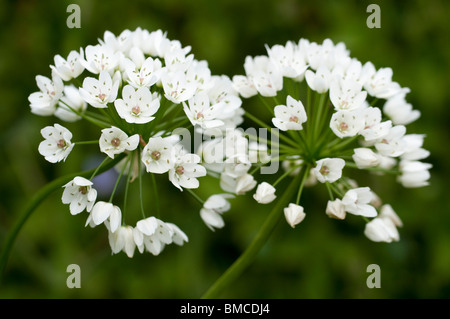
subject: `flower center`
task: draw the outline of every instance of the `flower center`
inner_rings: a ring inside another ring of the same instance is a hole
[[[153,151],[151,154],[152,159],[156,161],[158,161],[161,157],[161,153],[158,151]]]
[[[330,172],[329,168],[328,167],[324,165],[324,166],[321,167],[320,172],[321,174],[325,176],[329,174]]]
[[[204,117],[204,116],[202,112],[198,112],[197,115],[197,119],[205,118]]]
[[[132,108],[132,112],[135,116],[136,115],[140,114],[141,110],[140,112],[140,108],[139,106],[135,106]]]
[[[119,138],[116,137],[111,140],[111,145],[115,147],[116,147],[120,146],[121,142]]]
[[[299,119],[298,118],[297,116],[291,116],[289,119],[290,122],[294,122],[297,123]]]
[[[341,131],[345,131],[349,129],[347,128],[349,128],[347,123],[343,122],[341,124],[340,122],[339,130]]]
[[[84,195],[87,194],[87,186],[80,186],[78,190],[79,190],[80,193]]]
[[[184,167],[182,166],[178,166],[176,169],[176,173],[179,175],[183,175],[184,173]]]
[[[106,94],[102,93],[101,92],[98,96],[98,98],[102,101],[104,101],[105,97],[106,99]]]
[[[64,139],[60,139],[57,143],[57,147],[62,149],[66,147],[66,143]]]

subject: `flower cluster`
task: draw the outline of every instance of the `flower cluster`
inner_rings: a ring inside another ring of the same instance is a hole
[[[244,99],[257,96],[261,110],[257,110],[259,117],[246,110],[245,116],[278,138],[279,142],[272,142],[251,134],[246,137],[253,142],[269,145],[271,151],[266,163],[281,162],[286,172],[271,185],[266,180],[258,185],[254,198],[261,204],[271,203],[277,196],[275,187],[283,178],[301,175],[296,186],[298,190],[296,200],[285,208],[286,219],[292,227],[301,222],[305,215],[299,199],[304,185],[323,184],[328,191],[330,199],[326,208],[326,214],[331,218],[344,219],[347,213],[361,216],[367,221],[365,233],[370,240],[388,242],[400,240],[396,227],[402,223],[390,205],[381,206],[378,196],[368,187],[359,187],[356,182],[343,172],[348,169],[363,170],[378,174],[395,174],[399,183],[408,188],[427,186],[431,164],[422,162],[430,154],[423,146],[425,134],[407,134],[406,126],[420,117],[420,112],[407,102],[406,97],[410,90],[392,80],[393,73],[391,68],[376,68],[371,62],[363,63],[352,57],[343,43],[334,44],[329,38],[321,44],[302,39],[297,43],[289,41],[284,45],[266,46],[267,55],[246,58],[244,63],[245,75],[237,75],[232,78],[234,87]],[[239,178],[245,179],[245,186],[253,187],[257,184],[252,177],[242,174]],[[247,158],[239,164],[249,170],[253,164]],[[268,125],[263,111],[272,119]],[[229,176],[223,171],[222,176]]]
[[[131,258],[136,249],[158,255],[167,244],[174,243],[180,245],[188,241],[187,237],[175,224],[164,222],[155,216],[147,216],[142,201],[142,178],[143,173],[156,174],[167,174],[169,181],[181,191],[199,188],[199,179],[208,173],[200,158],[182,137],[183,131],[192,128],[197,132],[220,135],[227,129],[236,127],[242,120],[241,100],[229,77],[212,75],[206,61],[195,60],[190,47],[183,47],[179,41],[170,39],[160,30],[152,32],[138,28],[134,31],[126,30],[117,36],[107,30],[97,44],[71,51],[66,58],[56,54],[51,70],[51,77],[37,76],[36,80],[39,91],[31,94],[29,100],[32,113],[42,116],[52,116],[69,123],[84,119],[99,128],[99,134],[91,141],[72,142],[72,133],[65,127],[57,123],[40,130],[44,139],[39,146],[39,152],[51,163],[65,161],[75,145],[98,144],[100,152],[107,155],[91,176],[78,176],[64,186],[62,202],[69,205],[70,213],[75,215],[85,211],[89,213],[86,224],[93,227],[102,224],[107,227],[112,253],[123,251]],[[127,176],[124,201],[127,201],[129,183],[139,178],[141,207],[143,219],[137,220],[134,227],[125,224],[126,202],[122,209],[112,202],[120,180],[123,176]],[[120,173],[109,201],[97,201],[97,193],[92,181],[102,166],[111,161],[116,161],[116,168]],[[223,211],[222,205],[215,200],[211,200],[210,210]],[[214,215],[207,211],[202,213],[203,218],[215,219]],[[152,187],[156,193],[157,186],[154,177]]]

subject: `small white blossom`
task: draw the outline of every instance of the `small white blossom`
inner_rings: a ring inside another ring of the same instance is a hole
[[[400,227],[404,226],[399,216],[396,214],[391,205],[387,204],[386,204],[381,207],[379,217],[387,218],[391,219],[395,226]]]
[[[345,160],[338,158],[325,158],[320,160],[316,161],[316,165],[313,170],[313,172],[318,181],[322,183],[328,182],[332,183],[341,178],[342,176],[342,170],[345,165]]]
[[[111,249],[113,254],[116,254],[123,250],[129,258],[133,257],[136,245],[134,241],[134,231],[133,227],[129,226],[120,226],[117,230],[113,232],[110,230],[108,230],[108,238]]]
[[[148,144],[144,148],[142,154],[142,161],[146,167],[147,172],[158,173],[160,174],[169,171],[172,167],[172,161],[173,163],[172,154],[172,145],[171,141],[167,138],[157,137],[153,137],[155,138],[150,138]]]
[[[137,88],[145,87],[149,88],[150,87],[160,80],[162,66],[160,59],[153,59],[149,56],[141,65],[137,65],[129,59],[125,59],[124,62],[125,72],[128,78],[128,83],[134,87]]]
[[[40,75],[36,76],[36,82],[38,87],[41,91],[32,93],[28,98],[30,104],[31,112],[37,115],[44,116],[48,116],[53,115],[56,109],[56,105],[63,94],[64,85],[62,80],[59,76],[54,73],[52,76],[52,79]]]
[[[173,243],[177,244],[177,245],[181,246],[185,243],[183,242],[188,242],[188,236],[176,225],[175,224],[166,222],[166,226],[170,229],[173,235],[172,234],[172,239]]]
[[[240,75],[234,75],[232,79],[234,88],[241,96],[245,98],[249,98],[258,94],[258,91],[257,91],[253,82],[249,77]]]
[[[111,218],[110,222],[112,221],[114,228],[111,230],[115,230],[120,224],[121,216],[121,211],[119,207],[107,202],[102,201],[98,201],[93,207],[90,214],[88,221],[89,223],[91,220],[94,225],[99,225],[105,222],[109,218]]]
[[[263,204],[267,204],[272,202],[276,197],[275,193],[276,189],[273,186],[266,182],[262,182],[262,183],[258,185],[256,192],[253,196],[253,197],[258,203]]]
[[[64,96],[60,100],[59,105],[54,114],[55,116],[64,121],[71,122],[77,121],[82,118],[82,117],[74,112],[82,113],[87,109],[87,103],[80,97],[79,90],[72,85],[64,86]]]
[[[365,236],[369,239],[375,242],[385,242],[390,243],[394,241],[399,241],[400,237],[398,231],[393,222],[390,218],[382,217],[377,217],[372,220],[366,224],[364,232]]]
[[[391,128],[386,136],[385,136],[380,140],[375,143],[375,147],[380,154],[386,156],[393,157],[397,157],[403,154],[405,150],[405,143],[403,139],[406,132],[406,128],[402,125],[396,125]]]
[[[310,70],[305,71],[305,78],[309,87],[313,90],[319,93],[324,93],[328,91],[330,86],[330,84],[332,77],[330,71],[325,67],[321,66],[317,69],[316,73]]]
[[[430,155],[429,151],[422,148],[424,140],[425,135],[421,134],[408,134],[403,136],[403,141],[405,145],[404,152],[401,156],[401,160],[407,160],[412,161],[425,159]]]
[[[85,78],[83,82],[83,87],[79,88],[80,95],[85,101],[94,107],[99,108],[106,108],[108,103],[114,102],[116,98],[119,85],[119,81],[113,81],[110,75],[107,71],[101,71],[98,80],[94,78],[90,77]]]
[[[50,66],[53,71],[64,81],[69,81],[73,78],[77,78],[84,70],[84,66],[80,62],[80,60],[83,59],[84,54],[82,48],[79,53],[74,50],[69,53],[67,59],[65,59],[59,55],[54,56],[54,61],[55,65]]]
[[[99,140],[100,151],[106,153],[109,157],[114,158],[116,154],[120,154],[127,150],[130,151],[134,150],[138,147],[139,141],[139,136],[138,134],[128,137],[128,135],[120,129],[113,126],[114,127],[103,129],[102,134]]]
[[[200,211],[200,215],[205,224],[209,228],[213,231],[217,228],[223,228],[225,224],[222,217],[222,214],[230,209],[231,205],[227,199],[235,197],[230,194],[216,194],[210,196],[205,202],[201,210]]]
[[[284,212],[285,218],[289,225],[293,228],[298,224],[302,222],[306,215],[304,212],[304,208],[302,206],[291,203],[290,203],[288,207],[284,208]]]
[[[340,219],[341,220],[345,219],[346,214],[345,207],[345,206],[340,199],[336,199],[333,201],[329,201],[327,202],[326,213],[330,218]]]
[[[182,187],[190,189],[199,187],[199,181],[196,179],[206,175],[206,170],[203,166],[198,164],[201,160],[199,156],[195,154],[189,154],[183,149],[181,145],[176,145],[173,149],[173,166],[169,170],[169,179],[173,185],[182,190]]]
[[[339,80],[331,83],[330,88],[330,99],[336,110],[353,110],[361,108],[365,100],[367,95],[367,91],[362,91],[362,86],[358,82],[350,80]]]
[[[166,98],[176,104],[186,101],[193,97],[198,87],[193,83],[187,81],[186,76],[183,72],[179,72],[172,75],[167,73],[163,74],[162,79],[162,83],[165,95]]]
[[[94,204],[97,197],[97,191],[92,187],[93,183],[85,178],[78,176],[71,181],[63,186],[64,188],[62,199],[62,204],[70,204],[70,214],[75,215],[81,213],[85,208],[87,212],[90,212]]]
[[[80,63],[90,72],[95,74],[99,74],[103,71],[112,71],[118,65],[119,61],[119,53],[114,51],[110,46],[106,45],[101,45],[99,44],[94,46],[88,45],[85,50],[85,58],[80,58]]]
[[[41,134],[45,140],[41,142],[38,148],[39,153],[44,156],[46,160],[52,163],[60,162],[65,160],[73,148],[75,144],[71,143],[72,133],[66,128],[58,124],[54,124],[54,126],[48,126],[42,129]]]
[[[245,174],[236,178],[233,177],[227,174],[223,173],[221,176],[220,184],[222,189],[228,192],[234,193],[237,195],[242,195],[254,188],[257,184],[253,176],[249,174]]]
[[[150,122],[154,119],[153,115],[157,112],[160,106],[160,100],[158,94],[152,94],[148,88],[144,87],[138,88],[136,91],[131,85],[126,85],[122,91],[122,99],[118,99],[113,102],[119,116],[129,123],[135,123],[142,124]]]
[[[183,102],[183,108],[185,113],[192,124],[193,125],[199,125],[203,128],[207,129],[221,126],[225,123],[218,119],[222,110],[223,104],[219,103],[211,105],[209,97],[204,93],[200,93],[189,99],[188,103]]]
[[[393,96],[387,100],[383,107],[383,112],[391,119],[394,124],[399,125],[405,125],[409,124],[413,122],[419,118],[421,114],[419,110],[414,110],[411,104],[406,102],[405,97],[407,91]]]
[[[348,137],[357,135],[364,127],[364,118],[361,117],[359,111],[337,111],[332,115],[330,123],[330,127],[337,137],[341,138]]]
[[[275,106],[274,110],[275,116],[272,120],[273,124],[278,128],[284,131],[289,130],[303,130],[302,123],[306,122],[307,116],[305,109],[301,101],[295,100],[289,95],[287,98],[287,105],[279,105]]]
[[[374,152],[369,148],[355,148],[352,157],[354,161],[358,168],[362,169],[367,168],[374,167],[380,164],[380,157]]]
[[[432,165],[428,163],[424,163],[419,161],[414,161],[402,160],[399,165],[399,168],[402,174],[398,177],[398,181],[405,187],[409,188],[413,188],[427,186],[429,183],[430,174],[429,169],[431,169]]]
[[[374,66],[371,62],[367,62],[363,67],[363,71],[367,77],[366,81],[364,85],[364,89],[372,96],[378,98],[387,99],[393,96],[401,91],[401,88],[397,82],[392,82],[392,77],[393,73],[391,68],[381,68],[377,71]]]
[[[345,207],[346,212],[356,215],[360,215],[366,217],[376,217],[377,213],[376,209],[372,205],[368,204],[372,201],[373,195],[369,187],[361,187],[359,188],[355,188],[348,191],[346,193],[342,199],[342,203]]]

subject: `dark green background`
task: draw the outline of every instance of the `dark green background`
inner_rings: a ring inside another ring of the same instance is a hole
[[[450,261],[449,134],[450,6],[449,1],[296,1],[292,0],[224,1],[40,1],[0,1],[0,235],[1,241],[17,219],[26,201],[41,187],[56,177],[79,170],[87,154],[95,153],[96,147],[76,147],[66,162],[52,165],[44,160],[36,150],[41,140],[39,129],[55,122],[54,118],[37,117],[29,112],[28,95],[36,90],[35,75],[49,76],[54,54],[65,56],[72,50],[95,44],[107,29],[118,35],[124,29],[134,30],[139,26],[150,31],[161,29],[168,32],[168,37],[191,46],[196,59],[207,59],[213,74],[242,74],[245,55],[265,54],[264,45],[285,44],[287,40],[297,41],[302,37],[320,43],[326,38],[345,43],[351,54],[363,62],[372,61],[376,67],[392,67],[395,81],[412,90],[406,99],[422,112],[422,118],[408,126],[408,133],[426,133],[425,147],[432,152],[427,161],[433,164],[431,186],[418,189],[404,189],[390,177],[366,177],[360,184],[372,186],[384,201],[392,205],[404,222],[400,242],[391,244],[373,243],[363,236],[363,221],[350,215],[345,221],[330,220],[324,213],[327,198],[324,189],[306,190],[303,197],[307,218],[294,231],[283,222],[248,271],[220,297],[231,298],[450,298]],[[123,253],[111,256],[105,228],[84,228],[86,214],[71,216],[68,209],[60,200],[62,189],[48,198],[30,218],[15,242],[0,295],[4,298],[199,298],[221,273],[235,260],[252,239],[272,205],[257,205],[250,195],[233,200],[232,210],[225,214],[226,227],[213,233],[203,225],[198,213],[200,208],[196,202],[161,180],[162,219],[176,223],[189,235],[190,242],[182,248],[171,244],[158,258],[147,253],[130,259]],[[77,2],[81,8],[81,29],[66,28],[66,6]],[[368,29],[366,8],[372,2],[381,6],[381,29]],[[68,289],[66,285],[68,264],[78,264],[81,268],[81,289]],[[378,264],[381,268],[381,289],[369,289],[366,285],[368,264]],[[95,138],[99,133],[84,122],[66,125],[78,137]],[[215,181],[205,178],[199,193],[205,198],[218,190]]]

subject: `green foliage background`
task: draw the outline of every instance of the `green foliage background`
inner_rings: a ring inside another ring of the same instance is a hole
[[[207,59],[213,74],[242,74],[245,55],[265,54],[264,45],[284,44],[289,40],[298,41],[301,37],[318,42],[330,37],[335,43],[343,41],[353,56],[364,62],[371,61],[378,67],[393,67],[395,81],[412,90],[407,100],[423,113],[421,119],[408,126],[408,132],[426,134],[425,147],[432,152],[427,161],[433,164],[431,186],[419,189],[404,189],[390,177],[361,176],[360,183],[372,186],[384,201],[392,205],[404,222],[400,242],[391,244],[372,243],[363,236],[363,220],[350,216],[344,221],[331,220],[325,216],[326,192],[307,190],[303,196],[307,219],[293,231],[285,222],[280,225],[253,265],[220,297],[231,298],[450,298],[450,269],[449,130],[450,100],[449,79],[450,47],[449,1],[316,1],[276,0],[109,1],[2,1],[0,6],[0,241],[4,239],[25,203],[38,189],[57,176],[80,170],[81,164],[97,147],[76,148],[65,163],[51,165],[38,154],[37,147],[41,140],[40,128],[54,123],[55,119],[35,116],[29,112],[28,95],[36,90],[35,75],[49,76],[54,54],[68,55],[68,51],[96,43],[107,29],[118,35],[123,29],[135,30],[138,26],[152,31],[158,29],[167,30],[169,39],[179,39],[183,45],[190,45],[197,60]],[[160,194],[163,207],[163,219],[176,223],[188,234],[190,242],[182,247],[171,245],[158,257],[137,253],[132,260],[122,253],[111,257],[105,228],[84,228],[86,214],[71,216],[68,209],[60,200],[62,189],[49,197],[30,218],[15,243],[0,293],[0,298],[198,298],[239,255],[252,239],[272,206],[256,205],[250,195],[232,200],[232,210],[225,214],[226,228],[213,232],[206,228],[198,214],[200,206],[187,195],[162,183]],[[375,2],[381,6],[381,29],[369,29],[366,25],[367,5]],[[72,2],[81,6],[81,29],[66,28],[67,6]],[[68,264],[78,264],[81,268],[81,289],[68,289],[66,285]],[[381,268],[381,289],[369,289],[366,285],[368,264],[378,264]],[[87,125],[75,124],[66,126],[77,136],[91,139],[99,134]],[[203,198],[219,190],[215,180],[205,178],[200,189]],[[248,103],[255,113],[260,105]]]

